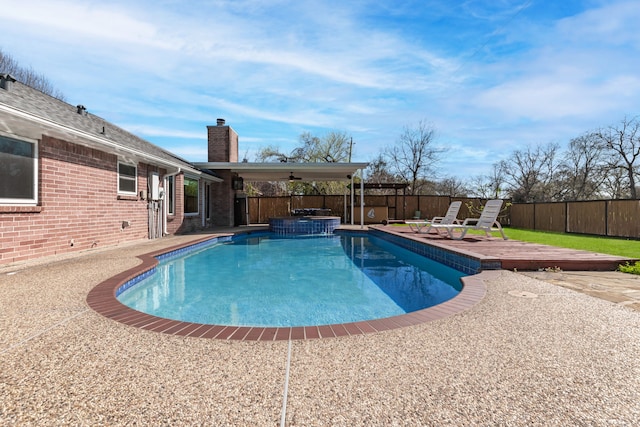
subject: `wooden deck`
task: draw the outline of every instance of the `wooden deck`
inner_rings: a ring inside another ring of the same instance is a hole
[[[615,271],[619,265],[628,262],[635,262],[635,259],[597,253],[586,251],[561,248],[513,240],[504,240],[500,237],[487,238],[483,235],[468,235],[462,240],[453,240],[434,233],[427,234],[421,233],[415,233],[407,227],[375,225],[375,228],[412,239],[447,248],[469,255],[477,254],[479,258],[493,257],[500,261],[502,269],[513,270],[525,270],[558,269],[565,271]],[[505,231],[508,237],[508,230]]]

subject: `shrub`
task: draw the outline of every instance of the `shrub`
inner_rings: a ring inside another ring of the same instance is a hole
[[[640,275],[640,261],[637,261],[633,264],[627,263],[618,267],[618,270],[625,273]]]

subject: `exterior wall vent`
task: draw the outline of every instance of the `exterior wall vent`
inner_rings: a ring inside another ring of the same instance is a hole
[[[217,126],[224,126],[225,124],[225,119],[219,118],[217,120]]]

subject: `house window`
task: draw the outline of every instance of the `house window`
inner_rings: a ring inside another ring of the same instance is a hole
[[[33,205],[37,204],[38,172],[38,168],[37,143],[14,139],[0,136],[0,204],[12,204]]]
[[[185,177],[184,180],[184,214],[198,214],[198,204],[199,184],[198,180]]]
[[[137,166],[118,162],[118,191],[119,193],[136,195],[137,190]]]
[[[167,205],[167,213],[170,215],[175,215],[175,176],[168,176],[167,179],[167,189],[165,197]]]

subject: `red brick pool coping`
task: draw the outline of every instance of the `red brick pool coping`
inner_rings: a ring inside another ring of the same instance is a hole
[[[89,307],[103,316],[121,323],[138,328],[172,335],[229,340],[259,341],[294,340],[326,338],[375,333],[424,323],[446,317],[469,309],[481,300],[487,292],[483,279],[496,272],[489,271],[462,278],[463,288],[456,297],[435,306],[402,315],[385,318],[348,323],[316,326],[286,327],[256,327],[213,325],[172,320],[158,317],[129,308],[117,300],[116,292],[123,284],[156,266],[159,261],[154,257],[221,236],[209,236],[204,238],[139,256],[142,263],[100,283],[89,292],[86,300]]]

